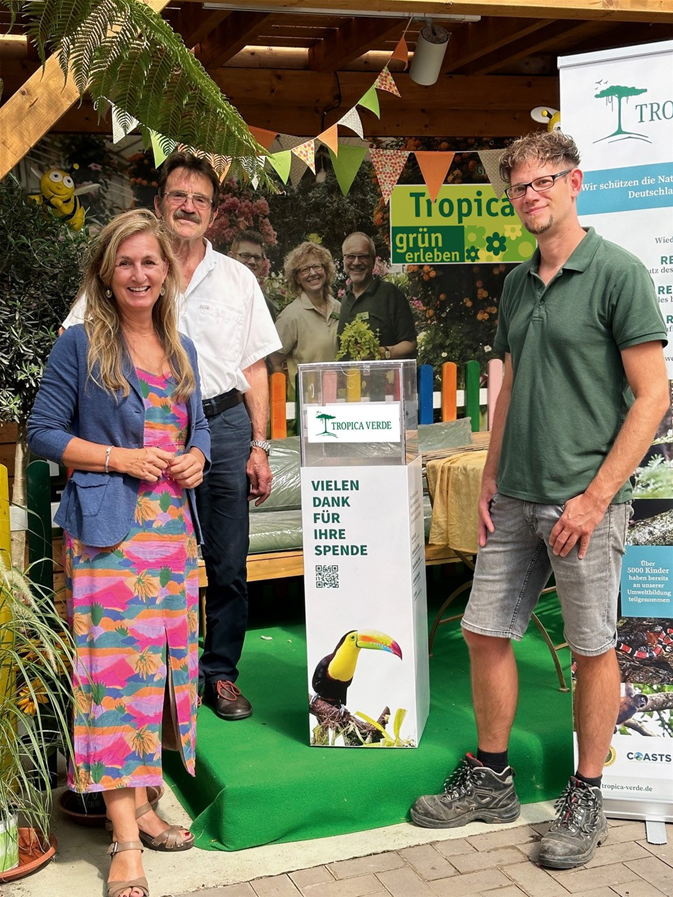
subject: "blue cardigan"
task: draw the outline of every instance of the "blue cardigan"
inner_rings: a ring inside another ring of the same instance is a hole
[[[80,324],[70,328],[58,338],[50,354],[28,425],[28,445],[33,453],[60,464],[67,445],[75,436],[101,445],[134,448],[143,448],[145,418],[144,403],[135,369],[128,357],[124,363],[124,373],[130,385],[128,397],[113,394],[99,386],[87,377],[87,359],[88,341],[84,326]],[[131,475],[113,472],[107,474],[75,470],[67,483],[54,521],[67,532],[87,545],[98,547],[114,546],[124,539],[133,523],[140,481]],[[194,370],[197,386],[188,401],[189,429],[186,450],[195,447],[202,451],[206,459],[205,473],[210,466],[210,433],[202,407],[196,351],[189,337],[180,336]],[[190,488],[188,495],[197,538],[201,538],[194,494]]]

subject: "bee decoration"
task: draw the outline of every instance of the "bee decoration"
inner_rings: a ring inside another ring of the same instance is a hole
[[[532,109],[530,114],[532,119],[540,123],[546,124],[547,131],[561,130],[560,117],[560,111],[548,106],[539,106]]]
[[[85,218],[85,210],[78,197],[83,194],[97,190],[100,185],[92,184],[80,187],[76,189],[74,180],[68,172],[54,167],[49,169],[42,174],[31,167],[33,173],[39,180],[39,193],[31,194],[29,198],[42,205],[44,209],[49,208],[56,217],[64,219],[72,230],[78,231],[82,228]],[[72,168],[77,169],[76,163]]]

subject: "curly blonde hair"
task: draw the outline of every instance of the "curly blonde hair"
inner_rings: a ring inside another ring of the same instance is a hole
[[[181,284],[176,262],[172,250],[169,236],[161,221],[149,210],[137,209],[118,215],[103,228],[91,248],[85,265],[81,289],[86,297],[85,327],[89,341],[88,356],[88,376],[111,392],[120,391],[124,397],[129,396],[130,386],[123,372],[123,362],[128,353],[121,326],[122,319],[117,301],[105,295],[111,283],[118,251],[124,241],[139,234],[148,234],[157,240],[161,256],[168,264],[168,272],[163,285],[164,293],[160,295],[152,309],[152,318],[155,331],[162,345],[172,373],[177,383],[175,394],[179,401],[187,400],[196,387],[194,372],[177,330],[177,302]]]
[[[517,139],[502,153],[499,163],[499,170],[501,178],[507,183],[511,183],[511,173],[514,167],[525,164],[531,160],[537,160],[542,166],[551,163],[558,165],[569,165],[574,168],[580,165],[580,153],[573,138],[558,130],[549,132],[545,131],[533,131]]]
[[[326,276],[325,285],[323,291],[323,298],[327,299],[332,297],[331,287],[336,277],[336,267],[331,254],[325,247],[309,241],[305,241],[289,252],[284,261],[284,272],[291,294],[298,297],[303,289],[297,278],[297,273],[299,269],[310,263],[310,258],[315,257],[319,263],[323,265]]]

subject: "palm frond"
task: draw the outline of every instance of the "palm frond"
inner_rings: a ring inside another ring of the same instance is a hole
[[[64,73],[71,72],[80,93],[87,89],[101,115],[106,103],[113,103],[121,112],[138,119],[142,126],[179,143],[231,159],[234,172],[258,177],[267,183],[263,158],[267,153],[256,141],[238,112],[229,102],[182,40],[158,14],[140,0],[0,0],[2,4],[20,14],[43,62],[50,51],[57,54]]]

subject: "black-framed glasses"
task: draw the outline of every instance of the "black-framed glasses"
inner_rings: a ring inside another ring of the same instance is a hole
[[[505,189],[505,193],[510,200],[523,198],[529,187],[538,193],[548,192],[552,187],[557,179],[570,173],[573,169],[572,168],[550,175],[542,176],[527,183],[513,185]]]
[[[313,270],[320,274],[324,269],[324,265],[320,263],[310,265],[297,269],[297,274],[304,276],[309,275]]]
[[[246,262],[253,261],[257,263],[261,262],[265,260],[265,255],[256,254],[245,252],[237,252],[236,254],[238,258]]]
[[[185,204],[189,198],[197,209],[204,210],[212,208],[214,200],[202,194],[182,191],[171,191],[164,194],[164,198],[172,205],[179,206]]]

